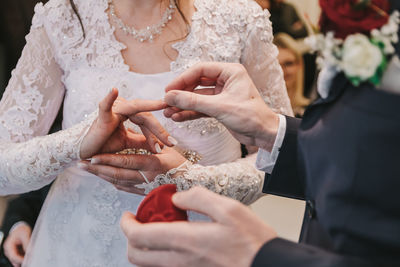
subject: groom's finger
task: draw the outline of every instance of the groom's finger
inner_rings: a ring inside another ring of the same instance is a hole
[[[199,63],[190,68],[184,72],[170,83],[165,89],[166,93],[172,90],[180,90],[193,91],[197,86],[202,84],[202,82],[207,81],[209,85],[211,80],[217,80],[220,76],[226,66],[224,63],[206,62],[208,63]]]
[[[185,210],[190,210],[198,212],[211,217],[214,221],[229,225],[236,219],[232,218],[236,214],[243,214],[238,212],[243,208],[239,202],[229,198],[221,196],[206,189],[201,187],[195,187],[187,191],[179,192],[173,195],[172,200],[175,205],[179,208]],[[218,203],[218,205],[212,204],[214,203]]]
[[[133,247],[128,244],[128,260],[133,264],[140,266],[164,267],[167,266],[189,266],[190,261],[189,257],[192,256],[180,251],[170,250],[150,250]]]
[[[208,231],[214,226],[210,223],[202,222],[171,222],[163,223],[165,222],[147,223],[143,224],[137,221],[133,215],[128,213],[129,214],[124,214],[121,220],[121,227],[125,235],[128,239],[129,244],[133,247],[140,248],[145,248],[151,250],[164,250],[175,249],[180,250],[195,245],[196,241]]]
[[[189,120],[193,120],[204,117],[209,117],[208,115],[201,113],[193,111],[180,111],[182,112],[178,112],[171,115],[170,118],[175,121],[177,122],[181,122]]]

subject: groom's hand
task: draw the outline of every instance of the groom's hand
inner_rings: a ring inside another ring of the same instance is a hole
[[[200,63],[186,71],[167,86],[165,98],[166,103],[172,107],[165,109],[164,115],[171,118],[176,121],[181,121],[195,119],[204,116],[209,116],[214,117],[222,123],[230,130],[234,137],[244,144],[258,146],[270,151],[275,140],[279,124],[279,117],[266,105],[244,67],[240,64],[226,63]],[[199,86],[206,86],[206,88],[200,89],[195,89]]]
[[[128,240],[128,256],[131,263],[141,266],[241,266],[250,266],[256,254],[263,244],[277,237],[274,230],[260,220],[249,208],[234,200],[213,193],[203,188],[197,187],[185,192],[177,193],[172,197],[174,205],[184,210],[192,210],[207,215],[212,218],[214,222],[184,222],[152,223],[140,224],[131,213],[125,213],[121,221],[121,226]]]

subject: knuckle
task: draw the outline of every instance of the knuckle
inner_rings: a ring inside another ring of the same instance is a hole
[[[115,184],[116,186],[119,182],[119,180],[123,178],[123,175],[121,169],[117,168],[116,168],[113,174],[113,177],[112,178],[116,179]]]
[[[204,193],[205,189],[199,186],[197,186],[193,188],[192,187],[191,192],[193,196],[193,198],[198,198],[202,197],[202,196]]]
[[[139,264],[136,262],[135,256],[132,250],[129,249],[128,252],[128,258],[129,262],[135,265]]]
[[[97,176],[100,174],[96,166],[91,165],[93,164],[88,164],[87,171]]]
[[[121,157],[121,163],[122,167],[129,167],[130,165],[130,158],[128,156],[125,156]]]
[[[195,108],[196,108],[197,104],[197,98],[196,94],[190,94],[189,97],[189,103],[190,107]]]
[[[229,199],[229,201],[228,199],[224,205],[224,210],[221,212],[223,212],[225,216],[230,217],[234,217],[241,213],[239,212],[241,211],[239,203],[236,201]]]

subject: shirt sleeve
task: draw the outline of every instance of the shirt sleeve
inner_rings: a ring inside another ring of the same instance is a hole
[[[256,163],[256,167],[257,169],[266,173],[271,174],[275,165],[277,159],[279,155],[280,149],[282,145],[285,136],[286,128],[286,118],[282,115],[279,114],[279,125],[277,135],[272,149],[271,152],[268,151],[264,149],[260,148],[257,155]]]

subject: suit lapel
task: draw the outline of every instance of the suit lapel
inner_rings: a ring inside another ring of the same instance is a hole
[[[349,83],[347,79],[343,73],[339,73],[334,79],[331,86],[329,94],[327,98],[319,98],[315,101],[307,108],[306,113],[318,106],[323,105],[325,105],[331,103],[337,99],[349,85]]]

